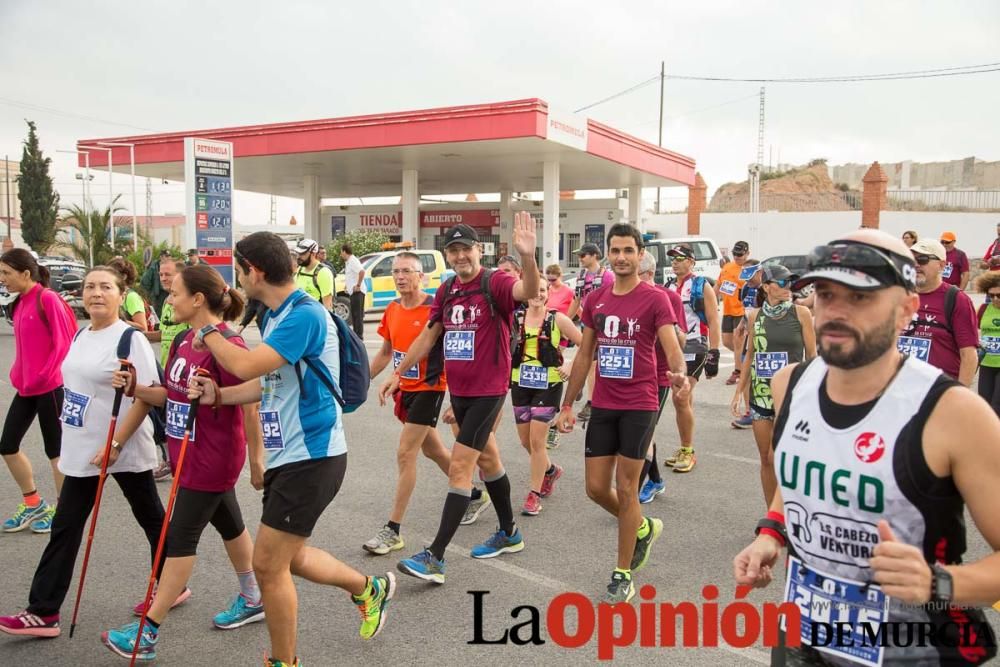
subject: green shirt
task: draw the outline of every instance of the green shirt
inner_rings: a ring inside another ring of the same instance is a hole
[[[986,353],[982,362],[982,366],[993,368],[1000,368],[1000,309],[991,302],[984,311],[980,321],[980,343]]]
[[[142,297],[134,290],[130,289],[127,294],[123,306],[125,311],[129,318],[139,312],[144,312],[145,307]]]
[[[334,289],[334,277],[332,271],[320,262],[313,271],[307,271],[305,267],[300,267],[296,273],[295,278],[296,285],[316,300],[321,301],[324,296],[333,295]]]
[[[184,323],[175,323],[173,320],[173,309],[170,303],[165,302],[162,309],[160,325],[161,339],[161,366],[165,368],[170,347],[176,336],[190,328],[188,324]]]

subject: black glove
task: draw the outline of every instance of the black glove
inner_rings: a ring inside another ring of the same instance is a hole
[[[710,349],[706,355],[705,372],[707,378],[713,378],[718,375],[719,369],[720,353],[718,349]]]

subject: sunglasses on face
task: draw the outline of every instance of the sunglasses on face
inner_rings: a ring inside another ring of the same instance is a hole
[[[781,288],[789,288],[792,283],[792,279],[776,279],[768,281],[769,284],[773,284]]]
[[[944,245],[950,245],[954,244],[954,241],[942,241],[940,242]]]
[[[1000,292],[990,292],[986,295],[991,299],[1000,299]]]
[[[742,257],[746,254],[745,252],[741,252],[735,251],[731,254],[735,257]]]
[[[930,256],[926,255],[914,255],[914,259],[917,264],[921,266],[925,266],[934,258]]]

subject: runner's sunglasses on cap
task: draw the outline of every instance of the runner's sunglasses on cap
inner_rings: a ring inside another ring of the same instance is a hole
[[[792,287],[797,290],[818,280],[829,280],[859,291],[871,291],[897,285],[909,291],[916,291],[916,272],[913,257],[905,258],[865,244],[850,242],[835,242],[814,248],[808,257],[809,270]]]
[[[667,254],[672,260],[685,259],[695,259],[693,251],[689,246],[676,246],[670,249]]]

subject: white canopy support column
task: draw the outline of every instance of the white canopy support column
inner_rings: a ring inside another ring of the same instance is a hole
[[[559,244],[560,172],[560,164],[556,161],[548,161],[543,164],[543,225],[541,229],[541,241],[542,251],[540,268],[559,261]]]
[[[320,238],[320,206],[319,177],[316,175],[305,175],[303,181],[304,216],[303,227],[303,232],[306,238],[314,239],[315,240]]]
[[[499,242],[507,244],[508,252],[513,252],[512,239],[513,221],[512,198],[512,191],[500,191],[500,198],[499,215],[500,221]],[[500,254],[498,248],[497,255],[498,259]]]
[[[420,227],[419,214],[419,183],[417,170],[402,170],[402,189],[401,193],[402,203],[402,240],[412,242],[416,247],[419,243],[419,231]]]
[[[644,225],[642,219],[642,186],[637,184],[633,184],[628,187],[628,222],[638,227],[640,232],[644,231]]]

